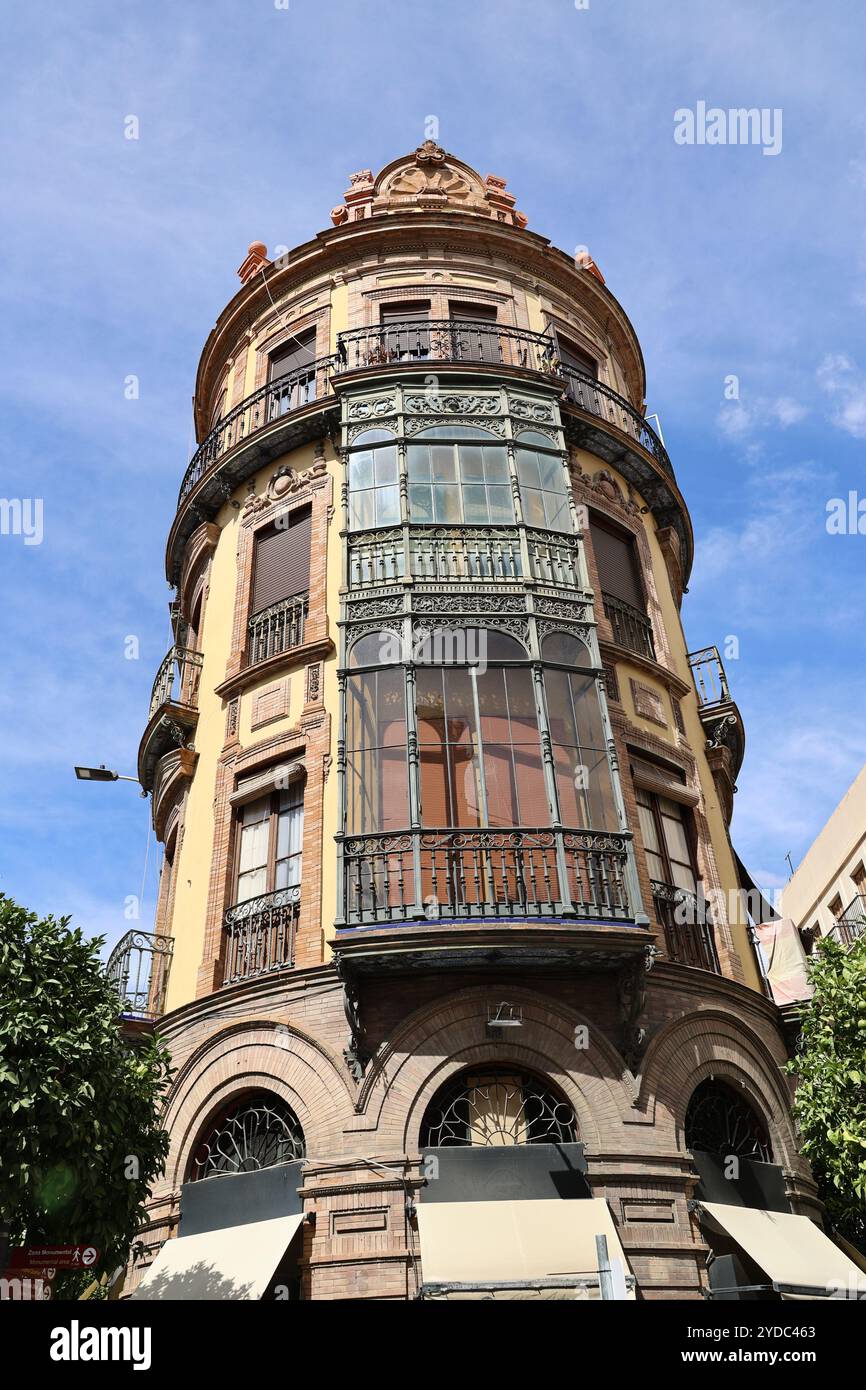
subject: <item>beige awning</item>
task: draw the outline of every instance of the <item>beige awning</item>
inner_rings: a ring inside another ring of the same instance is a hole
[[[289,1245],[303,1223],[303,1214],[298,1214],[167,1240],[131,1297],[135,1299],[198,1301],[257,1300],[262,1297]]]
[[[603,1199],[543,1200],[438,1203],[422,1201],[417,1208],[424,1297],[525,1299],[600,1298],[595,1235],[606,1235],[609,1260],[620,1260],[629,1284],[628,1297],[634,1297],[634,1286],[608,1205]]]
[[[723,1232],[730,1236],[765,1273],[784,1298],[809,1297],[845,1297],[848,1289],[863,1288],[863,1273],[808,1217],[715,1203],[700,1202],[701,1214]]]

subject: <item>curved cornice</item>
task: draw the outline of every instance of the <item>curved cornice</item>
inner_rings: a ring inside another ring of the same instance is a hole
[[[557,289],[586,313],[609,338],[624,364],[632,403],[640,410],[646,391],[645,365],[637,335],[624,309],[605,285],[539,234],[455,210],[438,209],[409,211],[375,216],[322,232],[269,265],[243,285],[220,314],[205,343],[198,367],[195,390],[196,434],[199,441],[207,431],[206,407],[216,374],[221,372],[240,340],[276,302],[317,276],[362,272],[370,267],[370,257],[385,249],[428,255],[431,250],[443,251],[457,247],[488,266],[491,255],[513,264],[517,273]]]

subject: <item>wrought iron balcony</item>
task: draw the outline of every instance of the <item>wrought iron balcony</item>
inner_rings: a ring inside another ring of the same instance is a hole
[[[439,583],[494,580],[513,581],[523,578],[525,568],[518,527],[424,526],[412,524],[405,533],[398,527],[358,533],[348,537],[349,570],[348,582],[352,590],[410,578],[415,581]],[[530,577],[542,583],[572,589],[581,587],[578,559],[578,542],[575,537],[528,530],[527,537]]]
[[[698,702],[698,710],[707,738],[708,749],[727,747],[732,755],[734,778],[742,765],[745,747],[745,734],[741,715],[731,696],[726,674],[718,649],[712,646],[687,654],[692,673]]]
[[[106,976],[117,992],[121,1012],[124,1016],[140,1018],[156,1018],[163,1012],[173,948],[173,938],[132,929],[124,935],[111,952],[106,968]]]
[[[715,944],[712,917],[705,903],[692,893],[663,882],[652,881],[652,890],[657,917],[664,930],[666,954],[671,961],[707,970],[717,974],[721,973]]]
[[[726,674],[717,647],[713,646],[687,654],[697,693],[699,706],[702,711],[712,710],[723,704],[732,703]]]
[[[588,830],[527,829],[511,830],[424,830],[346,838],[343,844],[345,922],[350,926],[410,919],[537,918],[563,915],[617,921],[631,920],[624,879],[628,837],[620,834]]]
[[[149,710],[149,719],[153,718],[160,708],[171,705],[192,709],[197,707],[198,689],[203,656],[201,652],[174,645],[162,661],[153,684]]]
[[[655,649],[651,622],[645,613],[620,599],[606,593],[602,593],[604,611],[612,626],[614,641],[620,646],[639,655],[655,660]]]
[[[558,372],[565,380],[564,401],[585,413],[613,425],[642,447],[670,477],[674,478],[674,471],[666,449],[656,432],[651,428],[642,414],[624,398],[605,384],[570,367],[558,366]]]
[[[300,886],[293,886],[255,897],[234,905],[227,910],[224,917],[225,947],[225,963],[224,984],[230,984],[271,973],[292,966],[294,959],[294,945],[300,902]]]
[[[267,383],[245,398],[217,423],[198,447],[184,475],[178,498],[179,508],[199,481],[213,470],[223,456],[247,438],[284,417],[298,411],[328,394],[330,373],[335,361],[330,356],[315,360],[273,381]]]
[[[289,598],[258,612],[250,618],[248,628],[248,663],[252,665],[302,645],[304,640],[305,623],[308,612],[308,592]]]
[[[866,895],[857,895],[842,913],[829,933],[839,944],[849,948],[866,933]]]
[[[552,335],[540,334],[485,320],[428,319],[406,318],[338,334],[335,371],[342,372],[399,364],[430,363],[502,366],[553,375],[558,367],[556,343]]]

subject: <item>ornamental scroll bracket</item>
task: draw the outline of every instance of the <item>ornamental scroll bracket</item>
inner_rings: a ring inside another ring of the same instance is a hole
[[[617,990],[621,1029],[621,1052],[629,1070],[635,1078],[646,1046],[646,1029],[640,1022],[646,1010],[647,976],[653,966],[657,949],[651,945],[646,947],[642,954],[622,967],[618,975]]]
[[[351,976],[344,963],[339,957],[335,957],[335,967],[342,986],[344,1011],[349,1033],[348,1045],[343,1049],[343,1056],[350,1075],[356,1083],[361,1083],[371,1054],[367,1044],[360,1014],[360,1000],[356,982]]]

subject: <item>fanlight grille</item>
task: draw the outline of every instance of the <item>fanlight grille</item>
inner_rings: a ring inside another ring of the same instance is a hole
[[[685,1123],[686,1146],[692,1151],[698,1150],[725,1157],[732,1156],[764,1162],[772,1162],[772,1149],[765,1127],[747,1100],[732,1087],[711,1079],[700,1084],[692,1095],[687,1111]]]
[[[444,1089],[430,1104],[425,1114],[421,1134],[421,1147],[472,1146],[513,1146],[542,1143],[575,1143],[577,1130],[574,1111],[566,1101],[560,1099],[535,1078],[515,1073],[494,1072],[474,1076],[464,1075]]]
[[[300,1123],[288,1105],[274,1097],[259,1095],[247,1098],[224,1113],[197,1148],[190,1173],[190,1181],[215,1175],[256,1171],[305,1157],[304,1135]]]

